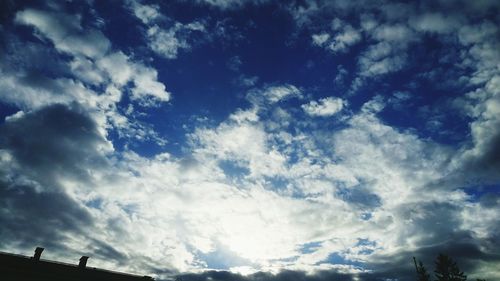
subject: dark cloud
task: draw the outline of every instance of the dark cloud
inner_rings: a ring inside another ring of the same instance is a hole
[[[473,181],[478,181],[486,183],[496,183],[500,178],[500,130],[492,134],[492,136],[482,145],[479,155],[475,155],[471,157],[467,157],[464,162],[462,173],[466,180]],[[499,122],[498,126],[500,126]]]
[[[500,254],[484,252],[478,244],[465,233],[462,233],[445,243],[425,247],[421,247],[414,251],[405,250],[390,256],[378,256],[376,261],[370,265],[374,270],[372,277],[396,278],[399,280],[415,280],[415,271],[412,259],[414,257],[423,262],[429,272],[433,272],[435,258],[439,253],[443,253],[451,257],[456,260],[461,270],[466,273],[478,272],[479,266],[482,262],[487,262],[491,264],[500,264]],[[370,277],[366,280],[372,280]],[[483,277],[488,279],[488,276]],[[375,280],[378,278],[372,278]]]
[[[62,105],[53,105],[34,112],[29,113],[19,118],[5,122],[0,129],[0,147],[10,152],[14,160],[21,168],[23,174],[28,175],[42,184],[57,185],[55,177],[63,175],[83,181],[88,180],[88,166],[95,168],[106,164],[105,157],[99,153],[100,146],[107,146],[104,138],[99,134],[95,122],[75,105],[72,109]],[[56,186],[48,186],[50,190]]]
[[[92,227],[93,219],[86,209],[68,195],[58,181],[62,178],[77,179],[81,183],[89,182],[87,167],[98,167],[105,162],[95,148],[104,143],[103,139],[97,131],[94,121],[76,107],[70,108],[59,104],[10,119],[0,126],[0,148],[4,156],[0,164],[0,222],[0,238],[3,247],[31,248],[35,245],[42,245],[55,251],[65,249],[63,242],[71,235],[80,236],[85,235],[85,230]],[[101,247],[105,251],[116,256],[113,252]]]
[[[286,270],[277,274],[273,274],[264,272],[259,272],[246,276],[226,271],[208,271],[198,274],[185,274],[177,276],[175,280],[178,281],[206,281],[210,280],[217,281],[224,281],[228,280],[235,281],[312,281],[335,280],[341,281],[346,280],[353,280],[354,276],[349,274],[337,273],[333,271],[321,271],[314,274],[307,274],[302,271],[296,271]]]
[[[2,248],[12,248],[31,249],[38,245],[41,245],[54,251],[68,251],[62,242],[67,239],[67,235],[83,235],[83,229],[92,225],[92,218],[88,212],[72,199],[63,192],[39,192],[36,186],[32,185],[23,185],[3,180],[0,183],[0,217],[0,239]]]
[[[302,271],[294,271],[288,270],[275,274],[263,272],[259,272],[246,276],[226,271],[208,271],[197,274],[183,274],[176,277],[175,281],[224,281],[228,280],[235,281],[321,281],[325,280],[333,281],[354,280],[371,281],[390,280],[411,281],[415,280],[416,276],[413,261],[413,256],[423,262],[429,272],[432,272],[434,268],[434,260],[439,253],[443,253],[448,255],[454,259],[465,273],[472,272],[477,272],[480,262],[486,262],[492,264],[500,264],[500,254],[489,252],[484,252],[478,244],[465,232],[461,232],[445,243],[420,248],[414,251],[405,250],[389,256],[377,256],[374,262],[367,265],[369,272],[355,273],[342,273],[332,270],[325,270],[312,274],[308,274]]]
[[[41,42],[27,42],[23,40],[22,35],[13,33],[9,30],[5,30],[7,31],[0,35],[0,47],[3,51],[0,55],[1,60],[0,65],[2,71],[13,74],[18,73],[39,73],[40,76],[44,75],[51,77],[55,77],[69,74],[69,70],[65,61],[60,60],[57,53],[53,48],[49,48]]]
[[[374,271],[372,275],[387,278],[398,278],[398,280],[414,280],[414,269],[411,260],[413,256],[424,262],[428,270],[432,272],[436,256],[440,253],[447,254],[457,261],[461,269],[467,273],[479,272],[480,263],[500,264],[498,237],[490,237],[486,239],[477,239],[473,230],[464,230],[459,227],[463,218],[461,211],[463,207],[449,202],[427,202],[418,204],[407,204],[400,207],[396,213],[397,219],[404,222],[407,226],[401,239],[411,239],[411,242],[402,241],[401,244],[413,244],[417,247],[412,250],[403,250],[390,255],[379,255],[375,253],[371,258],[368,267]],[[492,205],[498,204],[493,200],[489,200]]]
[[[91,240],[88,247],[96,258],[110,259],[120,264],[122,264],[126,261],[127,257],[126,254],[123,253],[111,245],[105,242],[95,239],[91,239]]]

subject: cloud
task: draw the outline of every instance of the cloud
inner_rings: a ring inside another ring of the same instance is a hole
[[[301,97],[302,93],[296,86],[287,84],[283,84],[285,85],[271,86],[266,87],[263,89],[255,89],[249,92],[247,96],[248,100],[257,105],[261,104],[263,102],[267,102],[273,104],[286,99],[294,97]]]
[[[465,150],[459,162],[463,163],[464,172],[470,180],[481,181],[488,183],[495,183],[499,178],[496,172],[500,166],[500,162],[497,156],[500,149],[500,130],[498,129],[500,124],[500,118],[498,118],[500,111],[500,93],[497,88],[500,84],[500,80],[498,76],[493,76],[484,88],[474,94],[484,94],[476,109],[482,112],[477,112],[479,118],[470,123],[473,143],[472,147]]]
[[[189,24],[185,24],[177,23],[172,27],[168,29],[163,29],[156,25],[149,27],[147,31],[147,35],[150,43],[149,46],[154,52],[168,59],[175,59],[181,49],[189,50],[191,47],[186,38],[193,32],[204,32],[205,28],[200,22],[194,22]]]
[[[159,5],[146,5],[142,4],[138,1],[134,0],[130,0],[126,2],[128,3],[128,4],[131,8],[135,16],[141,20],[144,24],[150,24],[157,20],[158,20],[164,17],[161,13]]]
[[[256,85],[259,79],[257,76],[247,76],[243,74],[242,74],[236,79],[236,83],[239,85],[246,87],[252,87]]]
[[[26,169],[31,166],[39,172],[47,175],[63,174],[71,172],[77,175],[85,176],[85,171],[78,171],[75,163],[88,162],[98,165],[101,160],[88,158],[93,156],[94,152],[104,152],[112,150],[111,144],[107,142],[91,118],[82,114],[80,109],[73,111],[62,105],[49,106],[32,113],[27,113],[19,117],[6,122],[2,129],[2,145],[8,149],[13,156]],[[25,138],[21,140],[19,137],[28,133],[33,134],[37,139]],[[32,153],[37,147],[44,148],[36,153]],[[67,139],[64,134],[68,134],[72,137]],[[78,144],[81,140],[85,145]],[[43,170],[49,167],[51,170]]]
[[[360,74],[365,77],[371,77],[390,73],[395,72],[402,69],[406,62],[406,55],[398,50],[394,50],[390,43],[384,42],[380,42],[380,43],[372,45],[358,58],[358,62]]]
[[[72,109],[62,105],[53,105],[6,121],[0,128],[1,135],[0,140],[1,165],[0,191],[3,199],[0,208],[0,219],[5,227],[0,233],[3,241],[12,241],[8,243],[12,248],[17,242],[21,248],[30,248],[36,245],[45,245],[54,249],[69,250],[70,246],[68,236],[74,236],[70,239],[80,240],[94,224],[93,216],[61,184],[63,179],[81,184],[90,183],[91,175],[85,166],[97,169],[105,167],[107,162],[105,155],[112,150],[112,146],[100,133],[94,121],[77,107]]]
[[[93,58],[103,56],[110,48],[110,41],[99,31],[94,29],[84,30],[80,24],[81,18],[79,15],[73,16],[62,13],[58,13],[32,9],[27,9],[17,13],[15,20],[18,23],[33,26],[53,42],[56,49],[62,52],[74,55],[82,55]]]
[[[104,76],[103,72],[95,67],[93,61],[83,57],[75,57],[69,64],[72,72],[76,77],[85,83],[92,85],[99,85],[104,83]]]
[[[77,22],[73,21],[71,16],[60,12],[58,13],[29,9],[16,13],[16,22],[33,26],[54,43],[55,48],[74,56],[74,61],[70,64],[77,77],[84,78],[83,80],[94,84],[103,80],[99,78],[103,71],[108,74],[114,83],[122,88],[129,80],[133,80],[135,85],[132,91],[132,97],[140,102],[144,105],[153,105],[157,102],[164,102],[170,100],[170,93],[166,92],[165,87],[162,83],[157,81],[157,71],[139,63],[132,63],[126,55],[121,52],[108,52],[110,48],[109,40],[99,31],[91,30],[87,33],[83,32],[83,29],[80,24],[81,18],[77,15]],[[92,64],[92,61],[79,57],[80,55],[84,55],[92,59],[97,60],[97,64]]]
[[[132,99],[139,101],[141,105],[149,106],[153,106],[158,102],[165,102],[170,100],[171,94],[167,92],[164,85],[157,81],[157,72],[155,69],[147,67],[141,64],[132,62],[130,60],[122,51],[111,53],[110,54],[97,61],[98,67],[107,73],[117,87],[124,87],[128,81],[133,81],[134,85],[132,89]]]
[[[332,21],[332,25],[331,27],[335,34],[331,35],[329,33],[325,32],[318,34],[312,34],[313,44],[325,48],[335,53],[340,52],[347,52],[350,47],[356,44],[361,41],[362,37],[361,33],[350,25],[337,18]]]
[[[126,3],[134,13],[135,16],[141,20],[143,24],[147,26],[146,37],[148,41],[149,48],[157,54],[168,59],[176,59],[180,50],[189,50],[191,46],[189,38],[191,37],[193,32],[200,33],[205,33],[205,27],[202,22],[196,21],[186,24],[173,21],[162,14],[158,5],[145,5],[135,0],[131,0]],[[169,27],[165,28],[168,22]]]
[[[32,187],[48,197],[57,197],[53,192],[71,197],[61,201],[87,211],[74,211],[71,215],[93,221],[86,224],[93,237],[108,246],[95,248],[95,257],[123,259],[123,254],[138,267],[144,266],[146,255],[178,270],[186,271],[200,267],[199,251],[207,255],[224,249],[240,258],[247,259],[257,269],[272,271],[279,274],[259,273],[246,277],[265,276],[270,280],[295,277],[307,280],[320,280],[324,277],[341,276],[350,279],[356,267],[327,265],[324,261],[333,252],[339,252],[344,259],[370,261],[376,270],[373,274],[357,272],[365,280],[379,276],[397,276],[392,265],[401,262],[390,254],[393,250],[410,245],[438,243],[443,236],[454,235],[454,226],[462,223],[459,215],[460,197],[449,203],[429,203],[425,197],[410,204],[408,200],[415,200],[418,188],[440,177],[447,159],[446,152],[439,147],[433,148],[409,133],[401,133],[381,123],[371,114],[361,113],[353,118],[346,129],[334,134],[333,147],[340,160],[336,163],[320,154],[306,154],[298,164],[287,163],[286,152],[277,150],[270,135],[251,111],[236,112],[233,119],[211,129],[200,129],[193,138],[193,160],[175,158],[167,154],[148,159],[129,152],[120,162],[113,163],[106,156],[111,150],[107,142],[97,129],[97,124],[77,109],[63,106],[53,106],[36,112],[18,116],[2,127],[2,170],[9,171],[18,165],[31,180],[43,185]],[[309,200],[300,200],[278,192],[266,182],[254,182],[262,176],[272,177],[278,175],[286,177]],[[355,251],[360,238],[376,242],[377,255],[371,256]],[[240,179],[228,170],[227,161],[250,170],[248,179]],[[41,131],[36,139],[25,139],[24,146],[13,140],[27,132]],[[314,151],[305,138],[293,138],[293,142],[309,151]],[[320,246],[301,253],[301,245],[315,240]],[[374,194],[381,201],[373,206],[366,193]],[[54,248],[69,247],[68,240],[62,239]],[[278,166],[262,165],[273,159],[281,159]],[[435,221],[452,222],[436,229]],[[39,154],[30,156],[24,152],[33,151],[36,144]],[[490,235],[494,229],[483,228],[483,235]],[[41,212],[41,220],[49,219],[52,215]],[[70,225],[64,233],[79,232]],[[376,264],[385,253],[386,263]],[[371,218],[363,219],[361,213],[371,213]],[[311,272],[292,271],[278,272],[286,268]],[[343,193],[342,183],[347,186],[349,193]],[[412,273],[410,260],[405,272]],[[193,278],[198,275],[181,275],[182,278]],[[300,256],[294,263],[285,260]],[[268,264],[273,260],[283,260],[277,264]],[[161,266],[150,261],[149,267]],[[313,270],[324,267],[330,271]],[[67,121],[58,124],[54,119]],[[43,190],[53,185],[56,189]],[[237,278],[230,273],[219,273]],[[244,225],[238,224],[241,220],[247,221]],[[470,211],[477,207],[471,203]]]
[[[246,6],[244,5],[252,4],[257,5],[268,2],[270,1],[266,0],[197,0],[198,3],[200,3],[219,8],[224,10],[227,9],[236,9]]]
[[[409,44],[417,40],[417,35],[413,33],[413,31],[404,25],[400,24],[393,25],[383,24],[376,27],[370,32],[372,37],[379,42],[369,46],[358,58],[358,64],[361,77],[374,77],[399,71],[406,65],[406,53],[405,51]]]
[[[302,109],[308,114],[312,116],[321,116],[325,117],[334,115],[343,109],[345,103],[342,99],[333,97],[328,97],[318,100],[320,101],[312,101],[307,104],[302,105]]]
[[[345,51],[351,46],[357,43],[361,40],[361,36],[360,33],[350,26],[348,24],[340,34],[335,35],[335,36],[328,47],[331,51],[335,52],[339,51],[340,52]]]
[[[311,281],[334,280],[352,280],[352,277],[348,274],[337,273],[329,271],[325,271],[314,274],[309,274],[299,271],[284,271],[277,274],[271,274],[263,272],[255,273],[247,276],[221,271],[208,271],[200,274],[185,274],[177,276],[177,280],[182,280],[189,281],[194,280],[198,281],[209,280],[224,281],[228,280],[243,281],[255,281],[259,280],[264,281],[271,281],[298,280]]]
[[[320,34],[313,34],[312,36],[313,44],[318,46],[322,46],[329,40],[330,36],[328,33],[322,33]]]
[[[419,31],[441,33],[449,33],[455,31],[461,24],[461,18],[456,18],[452,17],[446,18],[443,14],[435,13],[426,13],[410,19],[410,25],[414,28]]]
[[[499,72],[492,61],[497,61],[500,57],[496,50],[500,44],[498,37],[493,35],[499,33],[498,28],[493,26],[490,22],[486,21],[482,23],[462,26],[458,32],[458,38],[463,45],[469,47],[465,57],[464,63],[475,70],[468,79],[468,83],[477,87],[456,100],[457,108],[474,119],[470,123],[470,131],[473,141],[463,149],[463,153],[455,159],[458,165],[462,166],[464,180],[476,182],[491,183],[499,180],[494,170],[498,168],[498,159],[492,155],[498,154],[500,133],[497,128],[500,123],[499,115],[500,109],[499,103],[500,93],[498,89],[499,81]]]
[[[233,56],[228,60],[227,64],[226,64],[229,69],[233,71],[238,72],[240,68],[243,63],[241,60],[242,59],[238,56]]]
[[[389,42],[396,42],[400,44],[404,45],[414,40],[415,34],[413,34],[412,30],[406,26],[401,24],[392,25],[384,24],[385,25],[380,25],[375,28],[372,34],[373,38],[374,38],[380,41]]]
[[[247,121],[241,121],[235,124],[222,124],[215,130],[198,130],[193,137],[196,142],[198,147],[195,151],[195,155],[200,155],[196,157],[201,157],[200,161],[206,161],[213,158],[223,160],[234,161],[236,165],[249,168],[250,177],[256,177],[281,173],[283,170],[283,163],[285,160],[281,154],[277,151],[267,147],[267,138],[266,134],[259,125],[250,123],[256,118],[246,118]],[[241,120],[240,118],[234,117],[235,120]]]
[[[161,140],[161,136],[137,117],[157,110],[140,112],[141,106],[160,106],[172,98],[158,78],[162,74],[139,58],[140,51],[121,51],[98,30],[85,25],[84,13],[74,19],[62,11],[25,9],[17,13],[15,23],[34,27],[34,35],[40,39],[27,44],[15,35],[6,40],[1,62],[0,99],[21,111],[6,118],[0,129],[0,210],[2,247],[25,253],[38,243],[54,250],[56,259],[87,253],[101,266],[169,278],[176,274],[181,280],[348,280],[413,279],[412,254],[431,265],[433,257],[440,251],[450,252],[472,276],[498,278],[494,268],[498,263],[498,197],[494,193],[498,179],[499,121],[498,28],[490,21],[457,24],[452,17],[436,18],[443,11],[420,11],[407,4],[381,5],[380,10],[372,4],[306,2],[294,8],[303,32],[315,31],[304,38],[324,47],[334,45],[338,53],[359,43],[360,52],[352,68],[335,66],[340,81],[348,79],[347,69],[364,83],[370,78],[381,79],[381,87],[349,102],[351,112],[340,121],[323,118],[304,118],[304,113],[314,116],[332,116],[341,112],[349,101],[334,97],[312,99],[316,89],[310,90],[311,102],[298,103],[311,88],[288,84],[270,84],[249,90],[243,105],[220,119],[193,126],[179,154],[163,148],[161,153],[144,156],[126,146],[114,149],[125,138]],[[414,128],[394,124],[384,118],[391,105],[407,103],[409,91],[412,98],[422,94],[417,84],[403,85],[399,93],[385,87],[383,75],[399,71],[409,65],[414,43],[437,34],[448,34],[440,43],[460,49],[460,63],[468,89],[445,101],[469,119],[470,136],[458,144],[438,141]],[[168,59],[190,48],[189,33],[204,32],[205,24],[196,20],[184,24],[162,17],[159,6],[137,4],[133,11],[147,30],[154,29],[146,44],[160,38],[157,51]],[[346,14],[362,15],[361,29],[351,28],[367,42],[352,40],[347,25],[339,20],[330,21],[333,8]],[[322,27],[306,27],[321,18],[313,15],[327,10],[328,32],[321,32]],[[254,274],[241,275],[225,271],[184,274],[204,270],[220,269]],[[238,3],[212,1],[213,5],[229,8]],[[246,85],[254,87],[257,79],[240,76],[250,79]]]
[[[498,33],[498,28],[494,26],[492,22],[485,21],[480,24],[474,25],[466,25],[461,27],[458,34],[460,42],[463,44],[467,44],[479,43],[483,41],[489,37],[494,35],[494,34]]]
[[[118,50],[113,50],[108,39],[98,30],[82,27],[82,16],[68,14],[56,6],[48,10],[25,9],[16,13],[15,23],[33,26],[35,35],[42,40],[37,42],[29,43],[27,48],[19,47],[19,37],[12,34],[6,34],[11,38],[6,46],[7,50],[11,55],[8,60],[4,60],[1,69],[3,76],[0,82],[4,90],[0,92],[3,100],[27,110],[37,109],[52,104],[67,104],[78,103],[89,111],[91,116],[99,125],[99,130],[104,134],[114,128],[121,137],[142,141],[151,140],[159,144],[166,143],[150,126],[127,117],[118,110],[118,105],[125,93],[130,95],[130,100],[144,107],[151,107],[169,101],[171,97],[164,84],[158,80],[158,73],[154,68],[147,66]],[[43,60],[42,55],[48,48],[41,42],[47,38],[52,42],[55,50],[71,57],[62,57],[52,54]],[[35,50],[40,54],[27,55],[28,48]]]

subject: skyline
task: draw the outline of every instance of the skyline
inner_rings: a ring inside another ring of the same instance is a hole
[[[46,247],[48,259],[70,261],[76,256],[90,255],[89,265],[147,275],[163,281],[180,275],[187,280],[234,279],[261,280],[414,280],[413,256],[430,265],[439,252],[455,257],[470,278],[500,279],[500,239],[500,3],[496,1],[273,1],[269,0],[83,1],[5,1],[1,2],[0,23],[0,251],[27,254],[36,246]],[[220,277],[204,271],[221,270]]]

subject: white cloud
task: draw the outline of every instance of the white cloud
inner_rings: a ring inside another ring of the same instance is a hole
[[[201,162],[207,161],[215,156],[215,159],[234,161],[237,166],[248,168],[251,177],[256,178],[260,176],[272,176],[283,172],[283,165],[285,158],[277,151],[268,146],[268,140],[265,132],[261,126],[252,122],[256,119],[254,114],[251,111],[244,115],[240,112],[232,118],[240,122],[237,123],[227,123],[221,124],[217,129],[201,129],[196,131],[192,138],[198,148],[196,148],[195,153]],[[251,120],[247,123],[243,120]],[[241,118],[246,115],[245,119]]]
[[[71,70],[76,77],[86,83],[93,85],[98,85],[104,82],[103,73],[98,69],[94,65],[93,61],[83,57],[74,57],[72,61],[69,63]]]
[[[359,71],[362,76],[375,76],[389,73],[397,71],[401,69],[405,64],[405,56],[404,54],[394,50],[390,43],[384,42],[380,42],[380,43],[369,46],[367,50],[358,58]]]
[[[215,127],[197,127],[190,136],[183,158],[164,153],[147,158],[126,150],[122,153],[113,150],[107,134],[110,125],[125,129],[119,133],[141,138],[154,136],[154,131],[133,123],[115,109],[123,93],[130,90],[132,99],[144,105],[168,101],[170,96],[158,79],[158,72],[122,52],[99,47],[80,46],[73,50],[59,38],[81,36],[76,42],[90,38],[77,21],[69,21],[66,27],[59,26],[68,19],[43,12],[27,10],[18,14],[18,22],[35,26],[39,37],[51,39],[58,51],[71,55],[69,77],[30,79],[28,71],[10,72],[2,68],[0,83],[0,99],[28,109],[11,117],[0,127],[0,181],[9,183],[8,202],[26,195],[12,195],[10,185],[17,182],[25,193],[31,185],[40,195],[49,196],[46,189],[56,187],[71,200],[69,205],[89,213],[88,228],[59,241],[75,251],[95,251],[95,261],[114,267],[119,264],[92,247],[91,237],[125,253],[130,270],[144,273],[144,268],[169,268],[180,271],[195,271],[207,265],[203,255],[220,255],[229,263],[242,258],[252,269],[228,265],[245,271],[296,269],[309,271],[338,268],[324,261],[333,253],[358,261],[375,262],[380,258],[447,242],[449,237],[463,233],[487,242],[499,232],[494,221],[499,202],[489,205],[472,201],[462,190],[455,191],[457,178],[476,175],[498,183],[498,142],[500,117],[498,58],[496,39],[497,29],[489,23],[462,27],[457,38],[467,49],[463,53],[464,65],[475,68],[469,83],[478,88],[468,93],[461,102],[462,108],[472,118],[470,143],[458,149],[421,138],[410,130],[398,129],[383,122],[377,115],[389,100],[378,94],[350,116],[342,128],[333,131],[318,124],[298,118],[300,109],[313,116],[331,116],[341,111],[347,101],[333,97],[312,101],[297,108],[281,108],[285,99],[304,96],[298,87],[286,84],[255,89],[246,96],[253,103],[249,109],[238,109]],[[51,154],[47,164],[35,167],[36,161],[22,161],[28,155],[38,161],[42,153],[16,153],[20,139],[30,152],[46,139],[34,134],[15,135],[23,128],[37,128],[49,135],[36,112],[54,103],[79,104],[93,117],[89,120],[79,111],[69,106],[64,112],[74,119],[88,121],[85,126],[69,126],[72,130],[53,130],[66,144],[53,150],[68,158],[73,150],[82,147],[84,152],[68,169],[67,163]],[[401,69],[405,62],[405,48],[394,45],[412,41],[413,33],[400,24],[365,23],[364,30],[374,30],[374,42],[358,60],[360,75],[375,76]],[[427,23],[417,21],[418,28],[426,32],[451,32],[444,23],[432,20]],[[136,15],[148,26],[159,20],[154,7]],[[194,23],[178,27],[202,31],[202,26]],[[326,45],[327,41],[337,38],[317,38],[318,45]],[[96,93],[89,85],[99,85],[106,90]],[[395,99],[406,100],[407,94],[395,94]],[[359,245],[359,239],[366,239],[374,244]],[[28,208],[24,205],[17,210],[24,213]],[[131,115],[135,110],[132,105],[126,113]],[[376,250],[372,255],[362,250]],[[345,265],[342,270],[356,270]],[[318,246],[305,250],[311,243]],[[338,41],[349,42],[348,36]],[[53,178],[45,177],[57,171]]]
[[[48,78],[44,80],[45,84],[41,87],[37,87],[37,85],[27,85],[21,82],[28,77],[24,75],[11,75],[8,73],[2,73],[2,79],[0,79],[0,85],[2,89],[0,92],[0,97],[5,101],[16,105],[22,108],[38,108],[56,103],[68,104],[76,100],[78,96],[82,98],[81,102],[84,103],[88,100],[90,100],[97,96],[93,91],[88,90],[80,83],[76,83],[69,79],[60,78],[58,79],[50,79]],[[78,95],[83,92],[87,94]]]
[[[312,36],[313,44],[318,46],[322,46],[329,40],[330,36],[328,33],[321,33],[319,34],[313,34]]]
[[[334,79],[334,83],[339,86],[344,84],[345,83],[345,79],[348,73],[348,72],[342,65],[338,65],[337,68],[337,73]]]
[[[170,93],[166,91],[163,83],[157,81],[157,77],[158,75],[156,70],[139,64],[140,65],[136,65],[136,72],[134,76],[134,87],[132,90],[132,99],[138,100],[142,105],[149,106],[153,106],[158,103],[165,102],[170,100]]]
[[[321,116],[325,117],[334,115],[342,110],[346,102],[340,98],[332,97],[326,97],[328,98],[323,98],[318,101],[312,101],[307,104],[302,105],[302,109],[308,114],[312,116]]]
[[[200,21],[195,21],[187,24],[183,24],[179,22],[175,22],[168,27],[164,26],[167,18],[162,14],[158,5],[144,5],[135,0],[131,0],[127,3],[133,11],[135,16],[141,20],[147,27],[146,37],[148,41],[149,47],[154,52],[163,57],[169,59],[176,59],[180,50],[189,50],[191,46],[189,39],[193,32],[205,32],[205,26]]]
[[[124,86],[132,77],[134,73],[133,67],[130,63],[127,56],[123,52],[119,51],[119,52],[110,53],[110,54],[102,58],[97,61],[97,66],[108,74],[112,82],[118,86]]]
[[[238,72],[239,71],[241,66],[243,63],[240,57],[241,56],[234,56],[230,58],[229,59],[226,64],[229,69],[233,71]]]
[[[279,271],[286,268],[310,271],[333,267],[323,261],[333,252],[352,259],[375,260],[376,256],[363,254],[358,239],[367,239],[377,246],[366,246],[380,255],[393,253],[402,248],[410,249],[428,242],[427,227],[420,228],[419,218],[432,216],[424,211],[426,202],[444,199],[438,190],[427,190],[425,196],[420,193],[428,184],[439,180],[451,170],[447,165],[450,151],[444,147],[421,139],[409,132],[402,132],[384,124],[370,112],[364,111],[355,114],[344,129],[334,132],[326,132],[329,147],[318,147],[315,142],[317,130],[286,136],[287,146],[277,146],[274,139],[277,134],[266,131],[266,120],[258,119],[257,108],[235,111],[230,118],[214,128],[198,128],[191,136],[191,154],[182,159],[165,153],[151,158],[145,158],[131,152],[125,152],[119,161],[110,157],[106,170],[83,166],[91,171],[89,181],[78,181],[64,174],[59,176],[60,184],[81,205],[91,210],[95,227],[91,229],[93,238],[102,240],[126,253],[130,261],[130,270],[141,271],[141,261],[148,257],[157,262],[156,266],[168,266],[180,271],[198,270],[204,262],[199,253],[209,254],[224,250],[223,258],[229,263],[237,257],[246,261],[257,270]],[[249,170],[243,179],[222,167],[224,162],[234,163],[238,167]],[[488,236],[492,230],[485,223],[476,222],[483,235]],[[302,253],[304,245],[315,241],[319,246]],[[472,224],[470,217],[477,206],[467,208],[468,216],[465,226]],[[288,184],[273,184],[271,180],[277,177],[286,180]],[[300,155],[298,162],[291,162],[288,153]],[[452,204],[463,204],[463,198],[457,195]],[[99,208],[90,207],[95,200],[102,202]],[[296,262],[281,262],[299,256]],[[6,156],[0,156],[1,161],[12,161]],[[293,122],[298,122],[293,115],[286,115]],[[363,213],[370,213],[372,218],[364,219]],[[440,221],[440,216],[430,218]]]
[[[200,32],[204,32],[205,28],[203,24],[199,22],[191,22],[193,23],[185,24],[177,23],[172,27],[168,29],[163,29],[156,25],[152,26],[148,29],[147,34],[150,43],[150,47],[153,51],[162,56],[169,59],[173,59],[177,57],[178,53],[181,49],[189,50],[191,46],[186,37],[193,31]]]
[[[350,25],[343,22],[336,18],[332,23],[332,28],[336,33],[332,35],[326,32],[321,33],[312,35],[313,44],[320,47],[323,47],[335,53],[338,52],[344,52],[348,51],[348,48],[352,46],[361,41],[362,37],[361,33]]]
[[[274,86],[267,88],[263,94],[264,94],[269,101],[274,103],[289,97],[294,96],[300,96],[301,94],[300,90],[294,86],[292,85],[286,85],[282,86]]]
[[[255,104],[262,104],[262,102],[268,102],[272,104],[289,98],[296,97],[301,97],[302,95],[301,91],[293,85],[286,84],[284,85],[274,86],[270,86],[263,89],[255,90],[250,91],[247,97],[249,100]]]
[[[145,24],[149,24],[155,21],[156,20],[163,18],[163,16],[160,11],[160,7],[157,5],[145,5],[136,0],[130,0],[128,1],[127,1],[135,15],[138,18]]]
[[[400,24],[391,25],[383,24],[385,25],[380,25],[374,29],[372,36],[376,39],[380,41],[391,42],[396,42],[404,45],[416,39],[415,37],[416,35],[407,26]]]
[[[385,74],[397,71],[402,69],[405,63],[405,57],[401,56],[396,56],[392,57],[387,57],[381,60],[371,62],[368,64],[362,65],[362,71],[363,75],[369,76],[373,76]]]
[[[165,30],[160,29],[157,25],[149,28],[147,32],[150,42],[150,48],[155,52],[164,57],[169,59],[173,59],[177,57],[178,51],[181,49],[189,49],[190,45],[184,40],[176,37],[176,28]]]
[[[410,19],[409,21],[410,25],[418,31],[430,32],[441,33],[449,33],[456,30],[461,24],[459,18],[448,17],[442,14],[436,13],[427,13],[425,14],[419,15]]]
[[[106,136],[109,130],[115,129],[120,137],[142,141],[152,140],[161,145],[165,143],[150,126],[128,118],[117,110],[117,106],[121,99],[123,93],[130,92],[131,100],[145,106],[154,106],[170,100],[170,94],[162,83],[158,81],[158,75],[155,69],[133,60],[122,52],[112,50],[110,42],[100,31],[92,29],[84,29],[81,25],[81,17],[77,15],[69,15],[60,10],[56,12],[27,9],[16,14],[16,23],[29,25],[35,27],[35,34],[42,40],[49,39],[57,51],[72,56],[68,63],[56,57],[56,61],[50,61],[50,65],[67,64],[69,73],[64,73],[64,78],[45,77],[45,73],[31,74],[29,63],[24,66],[27,70],[21,70],[16,73],[5,72],[0,82],[4,87],[5,91],[0,92],[5,100],[28,110],[36,109],[53,104],[68,104],[76,103],[84,106],[99,125],[99,131]],[[30,57],[21,57],[22,60],[30,60]],[[100,90],[91,87],[98,86]],[[32,46],[39,46],[37,42]],[[13,44],[8,48],[15,48]],[[42,68],[48,67],[44,64]]]
[[[357,43],[361,40],[361,34],[356,30],[349,25],[345,26],[342,32],[334,36],[333,40],[330,43],[328,47],[331,51],[335,52],[339,51],[340,52],[346,51],[349,47]]]
[[[500,72],[497,63],[500,59],[499,49],[500,43],[498,39],[499,29],[487,20],[478,24],[462,26],[457,34],[461,44],[467,47],[468,51],[464,53],[464,58],[462,64],[475,70],[468,79],[469,85],[474,85],[475,89],[456,99],[457,107],[473,119],[470,124],[470,131],[472,138],[470,146],[463,149],[463,153],[457,156],[454,160],[458,166],[462,166],[464,179],[469,179],[476,177],[487,183],[498,181],[497,171],[500,166],[499,160],[492,156],[498,154],[499,148],[500,131],[498,129],[500,125],[500,93],[499,89],[500,83]]]
[[[38,30],[45,36],[51,40],[56,48],[60,51],[74,55],[82,55],[93,58],[102,56],[110,49],[110,42],[100,31],[92,29],[84,31],[80,24],[81,16],[72,16],[61,13],[57,13],[31,9],[27,9],[17,13],[15,19],[17,23],[34,26]]]
[[[368,114],[375,114],[381,111],[385,108],[386,104],[384,100],[384,97],[380,95],[376,95],[370,100],[363,104],[361,111]]]
[[[371,32],[378,24],[379,23],[375,20],[374,15],[370,14],[362,14],[360,17],[360,25],[363,31],[367,32]]]
[[[334,18],[331,22],[331,26],[330,24],[332,30],[337,31],[341,30],[345,25],[349,25],[346,22],[338,18]]]
[[[370,45],[358,58],[359,72],[360,76],[351,87],[351,91],[356,90],[363,82],[364,78],[378,76],[399,71],[406,65],[406,58],[407,60],[406,50],[412,42],[418,40],[418,35],[405,25],[401,24],[381,24],[369,31],[372,37],[377,40],[377,43]]]
[[[249,87],[255,86],[257,83],[259,79],[257,76],[247,76],[243,74],[242,74],[236,79],[236,83],[242,86]]]
[[[466,25],[461,27],[458,34],[459,39],[462,44],[467,44],[480,43],[492,36],[499,33],[498,28],[496,25],[488,21],[485,21],[480,24],[476,25]]]
[[[160,82],[157,81],[157,71],[140,63],[131,62],[129,58],[122,52],[108,52],[110,45],[109,41],[100,31],[92,30],[85,33],[80,23],[81,19],[77,16],[77,21],[72,20],[71,16],[63,13],[55,13],[29,9],[16,13],[16,22],[31,25],[35,27],[53,42],[56,49],[66,52],[74,56],[74,58],[70,65],[76,76],[91,84],[101,83],[102,79],[100,75],[104,72],[108,74],[112,81],[116,86],[123,87],[131,79],[134,83],[134,87],[132,90],[132,98],[144,105],[153,105],[157,102],[167,102],[170,98],[170,94],[165,90],[165,86]],[[98,64],[94,65],[90,59],[96,60]],[[197,24],[189,28],[198,29]],[[89,59],[82,58],[81,55],[87,56]]]
[[[239,8],[247,4],[258,4],[267,2],[270,0],[195,0],[199,3],[202,3],[222,9],[232,9]]]
[[[132,89],[132,99],[138,101],[142,104],[140,105],[151,106],[158,102],[165,102],[170,100],[170,93],[166,91],[165,86],[157,80],[157,72],[155,69],[147,67],[139,63],[135,63],[130,61],[129,57],[122,52],[114,52],[104,57],[97,62],[97,65],[107,73],[115,85],[119,87],[126,86],[127,82],[132,81],[134,85]]]

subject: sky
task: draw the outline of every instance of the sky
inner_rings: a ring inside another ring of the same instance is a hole
[[[89,266],[153,276],[158,280],[231,280],[254,281],[307,280],[414,280],[413,255],[424,262],[431,273],[437,253],[450,254],[471,279],[500,280],[500,6],[497,0],[378,1],[268,0],[198,0],[24,1],[2,0],[0,10],[0,251],[30,255],[37,246],[45,247],[43,258],[73,263],[82,255],[90,256]]]

